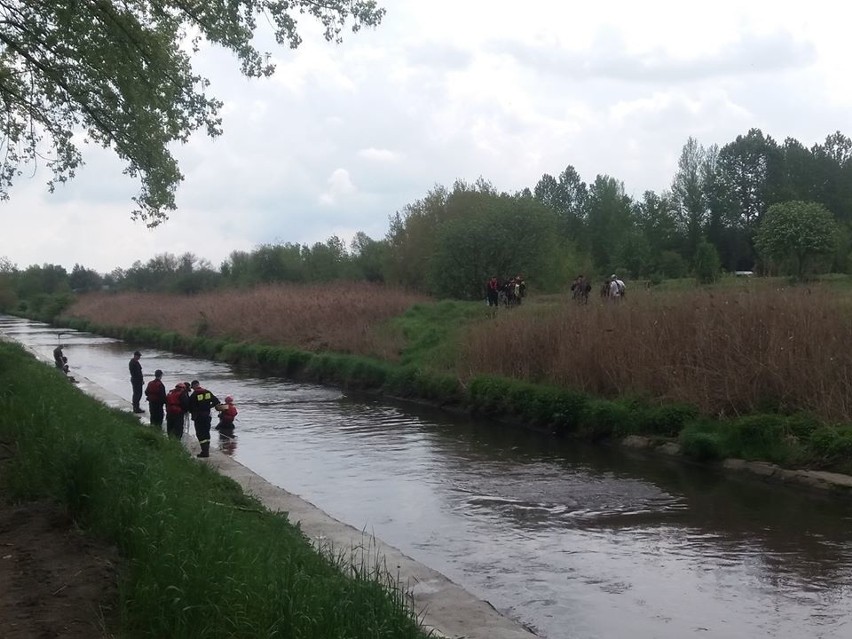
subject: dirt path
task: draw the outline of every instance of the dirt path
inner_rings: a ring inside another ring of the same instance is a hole
[[[11,505],[0,487],[0,637],[7,639],[87,639],[115,636],[110,632],[117,627],[117,574],[118,554],[115,549],[90,538],[74,526],[57,506],[42,502]],[[6,470],[0,458],[0,475]]]

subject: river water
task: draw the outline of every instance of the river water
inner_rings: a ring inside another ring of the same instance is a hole
[[[232,394],[239,409],[236,440],[219,442],[220,448],[266,479],[310,501],[333,516],[372,534],[441,572],[509,616],[549,639],[680,639],[686,637],[749,639],[758,637],[852,639],[852,502],[795,489],[769,485],[668,459],[651,458],[609,447],[590,447],[513,428],[448,416],[439,412],[344,395],[340,391],[237,371],[226,365],[140,347],[146,380],[160,367],[168,387],[197,378],[220,398]],[[84,377],[130,400],[128,362],[135,345],[0,315],[0,332],[47,356],[61,339],[74,376]]]

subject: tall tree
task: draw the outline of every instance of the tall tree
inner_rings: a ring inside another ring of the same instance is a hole
[[[621,244],[634,223],[631,198],[625,194],[623,183],[610,176],[598,175],[590,190],[588,212],[588,226],[590,237],[591,256],[597,269],[609,269],[619,266],[615,263]]]
[[[703,180],[703,168],[705,163],[706,153],[704,149],[695,138],[689,137],[682,150],[678,163],[678,169],[673,180],[672,191],[681,223],[687,243],[685,249],[687,255],[693,256],[701,239],[706,220],[707,211]]]
[[[765,135],[758,129],[752,129],[744,136],[740,135],[732,142],[726,145],[720,150],[718,160],[721,180],[730,200],[729,218],[731,223],[751,230],[757,224],[771,202],[780,180],[780,164],[777,143],[770,137]]]
[[[74,136],[82,129],[88,140],[112,149],[126,164],[125,172],[142,182],[133,216],[155,227],[175,207],[174,192],[182,177],[170,148],[174,142],[185,142],[193,131],[203,128],[211,137],[220,134],[219,101],[207,94],[208,80],[192,72],[191,58],[202,38],[235,52],[244,74],[250,77],[270,76],[274,69],[266,56],[252,45],[258,17],[272,26],[277,43],[297,47],[301,41],[295,16],[308,15],[321,22],[327,41],[339,41],[344,28],[351,23],[353,31],[379,24],[385,12],[372,0],[79,0],[0,0],[0,101],[0,130],[4,152],[0,167],[0,196],[6,198],[21,164],[45,156],[43,144],[52,148],[50,187],[71,178],[83,160]],[[185,44],[191,35],[191,53]]]
[[[832,214],[819,203],[793,201],[771,205],[760,225],[756,238],[755,243],[762,256],[780,263],[793,259],[794,265],[794,272],[800,278],[807,273],[815,258],[821,255],[829,255],[835,250],[838,239],[838,229]]]
[[[558,179],[548,174],[543,175],[534,189],[534,197],[540,202],[552,208],[556,213],[560,221],[559,230],[566,238],[581,246],[585,245],[586,239],[586,229],[585,225],[588,199],[588,187],[582,180],[574,167],[570,165],[559,174]]]

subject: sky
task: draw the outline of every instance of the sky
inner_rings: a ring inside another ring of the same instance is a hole
[[[485,178],[500,192],[533,188],[545,172],[555,176],[572,164],[587,183],[604,173],[622,181],[629,195],[669,189],[682,147],[690,135],[704,145],[724,145],[755,126],[780,142],[790,136],[811,147],[838,129],[852,137],[852,86],[848,73],[852,42],[848,32],[852,6],[832,0],[799,1],[720,0],[710,3],[659,0],[590,2],[459,0],[379,0],[388,12],[379,28],[344,34],[344,44],[328,44],[308,18],[301,18],[303,44],[295,51],[279,46],[261,29],[257,46],[271,53],[278,70],[270,79],[243,78],[233,53],[205,45],[195,59],[195,70],[210,79],[212,93],[223,101],[223,135],[211,140],[200,131],[175,151],[184,176],[170,220],[153,229],[129,219],[138,184],[122,174],[123,164],[107,150],[84,146],[85,165],[74,180],[50,194],[45,186],[50,174],[41,167],[26,166],[6,202],[0,202],[4,239],[0,254],[19,267],[52,262],[70,269],[77,263],[104,273],[165,253],[193,253],[218,267],[235,250],[249,251],[262,244],[323,242],[334,234],[348,242],[358,230],[378,240],[387,233],[389,217],[437,186]]]

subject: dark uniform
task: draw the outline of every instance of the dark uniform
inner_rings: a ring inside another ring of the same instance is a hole
[[[140,406],[140,402],[143,392],[144,379],[143,378],[141,363],[139,361],[140,353],[136,351],[133,358],[129,362],[129,367],[132,389],[132,404],[134,413],[143,413],[144,411]]]
[[[212,393],[201,386],[198,381],[193,381],[191,385],[193,389],[193,392],[189,399],[189,408],[195,427],[196,435],[201,446],[201,452],[196,456],[201,457],[209,457],[211,419],[211,412],[216,405],[220,404],[218,398]]]

